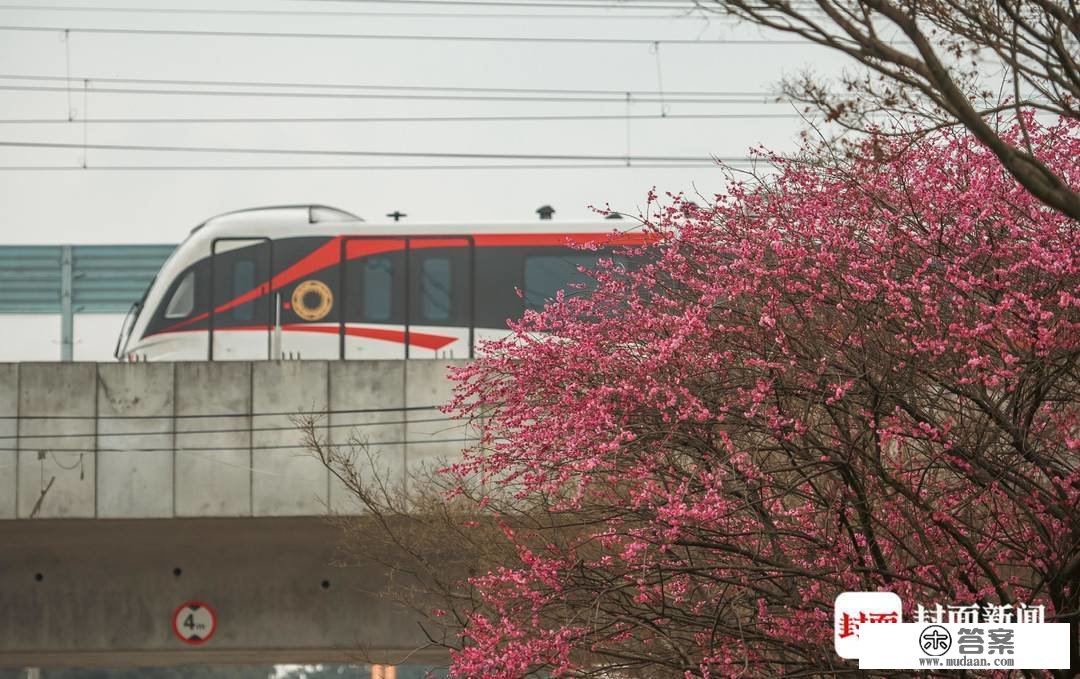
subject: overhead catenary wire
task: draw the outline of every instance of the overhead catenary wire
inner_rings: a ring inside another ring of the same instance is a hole
[[[451,171],[466,170],[489,171],[516,170],[577,170],[620,169],[627,170],[717,168],[717,163],[703,161],[699,163],[674,163],[658,164],[640,163],[631,165],[623,163],[597,164],[475,164],[441,165],[245,165],[79,165],[14,165],[0,166],[0,171],[30,172],[35,171],[109,171],[132,172],[161,171],[174,172],[196,171],[202,172],[225,171],[285,171],[289,172],[304,171]],[[759,160],[749,159],[721,161],[723,165],[742,165],[754,163]]]
[[[481,18],[486,17],[509,18],[630,18],[635,19],[692,18],[703,20],[731,18],[728,14],[710,9],[708,4],[685,0],[670,2],[666,0],[619,0],[615,2],[594,2],[547,0],[369,0],[368,4],[406,7],[410,6],[456,8],[502,8],[501,12],[417,12],[354,10],[329,9],[325,10],[177,7],[136,7],[6,4],[0,5],[0,10],[27,10],[43,12],[124,13],[171,15],[241,16],[374,17],[420,16]],[[790,3],[793,8],[812,13],[823,14],[821,8],[812,2],[796,1]],[[514,13],[506,10],[523,9],[555,10],[565,13],[537,12],[530,14]],[[579,10],[606,10],[602,13],[586,14]],[[649,13],[654,11],[667,12],[667,17]],[[641,10],[646,14],[630,14]]]
[[[614,97],[624,97],[627,93],[635,97],[664,95],[670,96],[729,97],[767,97],[778,96],[775,92],[761,91],[704,90],[646,90],[636,89],[544,88],[394,84],[332,83],[301,82],[187,79],[146,78],[84,75],[0,74],[0,80],[71,82],[81,82],[165,85],[192,85],[222,87],[244,87],[344,90],[463,92],[480,93],[586,95],[608,95]]]
[[[387,116],[286,117],[155,117],[79,118],[80,122],[95,124],[258,124],[264,124],[389,123],[440,122],[526,122],[589,121],[694,119],[789,119],[804,118],[804,114],[794,113],[730,113],[708,114],[596,114],[568,115],[564,114],[538,115],[483,115]],[[17,119],[0,119],[0,124],[40,124],[71,123],[68,118],[21,118]]]
[[[197,434],[218,434],[263,432],[298,431],[296,426],[272,426],[268,427],[238,427],[203,429],[127,431],[119,432],[99,432],[77,433],[63,432],[59,433],[51,432],[44,433],[0,435],[0,440],[17,440],[21,442],[36,439],[59,439],[96,437],[101,438],[144,436],[166,436],[176,434],[190,435]],[[459,422],[460,419],[450,416],[436,418],[404,419],[384,421],[333,424],[321,423],[317,425],[318,429],[358,428],[380,426],[404,425],[439,422]],[[156,416],[162,424],[171,423],[171,415]],[[238,417],[258,417],[267,415],[243,415]],[[34,443],[27,443],[24,447],[34,447]],[[311,414],[297,413],[301,418]],[[26,417],[35,420],[40,418]]]
[[[115,448],[105,447],[69,448],[35,445],[16,448],[0,448],[0,452],[9,452],[33,450],[41,450],[53,453],[75,453],[80,454],[110,452],[175,452],[179,453],[191,451],[200,452],[226,452],[260,450],[310,450],[309,446],[302,444],[268,444],[266,445],[220,446],[187,446],[165,447]],[[470,438],[432,439],[375,441],[360,443],[371,446],[444,444],[449,443],[478,443],[478,437]],[[332,445],[350,445],[346,443]]]
[[[109,7],[9,4],[2,4],[0,11],[28,10],[42,12],[53,12],[64,11],[90,13],[130,13],[148,15],[263,16],[341,17],[434,18],[464,19],[487,18],[544,19],[609,19],[624,20],[693,19],[699,21],[724,19],[723,15],[709,16],[702,10],[666,7],[639,7],[643,10],[655,9],[672,13],[667,16],[660,16],[656,14],[631,14],[617,5],[607,5],[608,13],[565,13],[535,12],[527,14],[506,12],[420,12],[376,11],[257,9],[201,8],[186,7],[174,8],[146,7]],[[536,3],[537,6],[563,10],[575,8],[571,5]]]
[[[91,144],[55,142],[0,140],[0,147],[43,149],[82,149],[143,152],[152,152],[278,155],[292,155],[353,157],[415,158],[419,159],[432,158],[470,160],[511,160],[597,162],[624,161],[628,157],[622,155],[600,154],[536,154],[420,151],[384,151],[341,149],[304,149],[282,148],[190,146],[130,144]],[[632,161],[660,163],[668,162],[679,163],[726,161],[730,160],[743,161],[751,159],[744,156],[733,158],[694,156],[663,156],[641,155],[628,158]]]
[[[513,5],[528,5],[536,0],[322,0],[328,2],[337,2],[341,5],[382,4],[402,5],[419,4],[442,5],[496,4]],[[608,6],[617,8],[621,7],[625,8],[637,6],[641,4],[652,4],[668,6],[700,6],[696,0],[610,0]],[[546,4],[564,6],[574,6],[581,4],[581,0],[543,0]],[[792,5],[803,6],[815,6],[815,0],[790,0]]]
[[[699,4],[690,0],[643,0],[646,4],[624,0],[607,4],[582,2],[578,0],[563,2],[556,0],[337,0],[353,4],[362,4],[419,5],[468,6],[535,7],[566,8],[641,9],[648,7],[658,9],[680,9],[689,11],[702,8]],[[795,0],[790,4],[795,7],[806,7],[809,11],[817,7],[812,2]]]
[[[495,43],[510,42],[522,44],[612,44],[649,46],[657,44],[699,46],[752,46],[759,45],[782,46],[817,46],[807,39],[786,39],[764,38],[759,39],[645,38],[521,35],[514,36],[496,35],[451,35],[360,33],[289,32],[234,30],[135,28],[72,26],[48,26],[0,25],[0,31],[25,32],[65,32],[87,34],[182,36],[203,37],[234,37],[280,39],[359,40],[379,41],[384,40],[435,42],[482,42]]]
[[[300,92],[194,89],[163,89],[112,87],[95,87],[89,90],[93,94],[123,94],[169,96],[206,96],[317,99],[410,100],[552,103],[623,103],[624,94],[605,96],[571,96],[500,94],[426,94],[375,92]],[[656,97],[635,97],[635,103],[736,104],[766,104],[787,103],[775,97],[761,96],[736,99],[698,96],[690,97],[659,97],[659,92]],[[0,85],[0,91],[53,92],[66,92],[69,88],[60,86],[38,85],[6,85]]]
[[[258,411],[225,413],[221,412],[201,413],[184,413],[164,415],[102,414],[84,415],[25,414],[13,415],[0,415],[0,420],[110,420],[143,420],[229,418],[271,416],[320,416],[346,414],[359,414],[409,412],[429,410],[441,410],[442,405],[420,405],[416,406],[407,406],[372,408],[330,409],[320,409],[284,411]]]

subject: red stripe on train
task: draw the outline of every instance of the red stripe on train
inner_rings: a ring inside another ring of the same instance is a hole
[[[218,314],[258,298],[291,282],[311,273],[331,266],[339,261],[341,237],[334,237],[306,256],[278,274],[273,276],[269,284],[263,283],[243,294],[215,308],[213,313]],[[178,330],[209,317],[209,312],[205,312],[166,328],[163,332]]]
[[[404,344],[405,340],[405,331],[348,326],[344,329],[347,335]],[[410,330],[408,334],[408,345],[435,350],[442,349],[458,339],[453,337],[420,332]],[[337,326],[320,326],[297,324],[287,324],[282,326],[282,331],[293,332],[310,332],[336,335],[340,332]],[[215,333],[223,332],[252,331],[268,332],[272,329],[263,326],[235,326],[224,328],[214,328]],[[158,336],[175,332],[207,332],[203,330],[180,330],[164,330],[156,333],[152,336]]]
[[[346,326],[345,331],[346,335],[393,342],[404,344],[406,340],[406,335],[403,331],[373,328]],[[458,338],[418,332],[410,330],[408,334],[408,345],[436,350],[444,347],[454,342]],[[331,334],[338,334],[338,327],[322,326],[307,326],[295,324],[282,325],[283,330],[290,331],[316,332]]]

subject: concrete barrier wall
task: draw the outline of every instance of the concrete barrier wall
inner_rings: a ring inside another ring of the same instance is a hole
[[[172,366],[165,364],[144,364],[142,370],[128,370],[125,364],[105,364],[97,366],[97,411],[96,440],[101,450],[97,455],[96,515],[101,518],[122,518],[137,506],[145,519],[172,516],[172,494],[161,490],[171,488],[173,465],[173,416],[175,409]]]
[[[427,643],[419,623],[422,617],[380,595],[392,580],[391,571],[378,563],[358,562],[340,568],[342,531],[321,517],[209,518],[166,520],[61,520],[0,522],[0,669],[25,666],[126,667],[150,665],[248,663],[395,662],[446,662],[445,654]],[[212,639],[200,646],[188,646],[177,637],[172,628],[176,608],[190,599],[206,603],[217,613],[217,628]]]
[[[19,386],[17,364],[0,364],[0,519],[9,519],[16,517],[17,459],[17,445]]]
[[[423,466],[437,465],[459,454],[470,434],[463,425],[448,420],[437,408],[449,400],[451,384],[446,375],[448,360],[404,361],[310,361],[104,364],[88,363],[0,364],[0,519],[309,516],[353,510],[348,493],[309,452],[295,423],[297,414],[319,413],[316,435],[334,445],[357,445],[362,457],[370,454],[382,475],[395,482]]]

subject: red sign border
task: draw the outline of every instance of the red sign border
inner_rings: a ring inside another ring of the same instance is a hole
[[[183,643],[196,646],[204,644],[210,640],[216,632],[217,626],[217,613],[210,605],[204,602],[196,600],[188,600],[178,606],[173,613],[171,624],[174,635]],[[182,636],[178,628],[177,623],[178,616],[182,610],[193,606],[205,608],[209,611],[211,618],[211,628],[208,634],[204,638],[196,639],[189,639]]]

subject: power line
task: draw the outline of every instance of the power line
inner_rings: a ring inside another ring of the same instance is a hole
[[[645,10],[654,9],[677,13],[666,17],[653,14],[625,14],[615,5],[604,6],[612,12],[600,14],[574,13],[570,14],[535,13],[529,14],[503,12],[499,13],[451,12],[409,12],[318,10],[276,10],[197,8],[108,7],[88,7],[8,4],[0,6],[0,10],[69,11],[93,13],[122,13],[188,15],[275,16],[425,18],[472,19],[477,18],[564,19],[607,19],[626,20],[690,19],[706,21],[728,18],[722,15],[709,17],[696,9],[679,9],[668,7],[639,7]],[[573,5],[553,4],[548,7],[574,10]]]
[[[788,46],[815,46],[812,42],[805,40],[777,39],[741,39],[735,40],[667,39],[551,36],[488,36],[466,35],[319,33],[221,30],[167,29],[36,26],[19,26],[5,25],[0,27],[0,31],[58,32],[93,34],[228,37],[371,40],[401,40],[424,41],[540,43],[551,44],[617,44],[653,46],[659,44],[707,46],[738,46],[761,45]]]
[[[100,414],[83,416],[75,415],[22,414],[18,415],[0,415],[0,420],[110,420],[187,419],[225,418],[271,416],[284,416],[307,415],[320,416],[342,414],[391,413],[441,409],[441,405],[421,405],[384,408],[330,409],[303,411],[270,411],[231,413],[182,414],[158,415],[104,415]]]
[[[534,170],[655,169],[717,168],[716,163],[702,161],[698,163],[670,163],[656,164],[652,163],[566,164],[473,164],[451,165],[232,165],[80,165],[76,166],[60,165],[0,166],[0,171],[30,172],[35,171],[129,171],[134,172],[157,171],[169,171],[173,172],[194,171],[208,172],[219,171],[375,171],[413,170],[418,171],[491,170]],[[756,163],[758,159],[730,159],[719,161],[726,165],[740,165]]]
[[[34,445],[16,448],[0,448],[0,452],[11,452],[31,450],[42,450],[54,453],[80,453],[84,454],[108,452],[202,452],[222,452],[258,450],[309,450],[309,446],[302,444],[272,444],[268,445],[218,446],[157,447],[121,448],[94,447],[88,448],[63,448]],[[479,443],[478,438],[454,438],[450,439],[398,440],[361,442],[362,445],[371,446],[406,445],[418,445],[448,443]],[[329,444],[333,445],[350,445],[348,444]],[[186,432],[175,432],[181,434]]]
[[[440,5],[501,5],[518,6],[531,4],[536,0],[323,0],[353,5],[372,4],[408,5],[415,4]],[[667,6],[684,6],[692,8],[701,6],[694,0],[613,0],[605,6],[612,8],[632,8],[644,4],[651,4]],[[581,4],[580,0],[543,0],[544,4],[555,6],[566,6],[575,7]],[[794,6],[817,6],[814,0],[791,0],[790,4]]]
[[[620,98],[595,96],[501,95],[429,94],[394,93],[340,93],[214,90],[124,88],[108,87],[88,87],[78,89],[91,94],[109,94],[205,96],[273,98],[318,99],[402,100],[456,101],[574,103],[610,103],[625,104],[625,94]],[[654,97],[642,96],[632,99],[636,103],[754,104],[786,103],[770,97],[734,99],[659,96]],[[72,93],[71,87],[27,85],[0,85],[0,91],[14,91]]]
[[[0,124],[52,124],[57,123],[70,124],[75,123],[106,124],[115,123],[126,124],[191,123],[195,124],[230,123],[256,124],[261,123],[403,123],[426,122],[462,122],[583,121],[697,119],[795,119],[804,117],[798,113],[741,113],[719,114],[622,114],[569,115],[445,116],[336,117],[189,117],[133,118],[79,118],[74,121],[68,118],[40,118],[0,119]]]
[[[536,8],[562,10],[599,9],[611,12],[638,11],[692,12],[702,9],[690,0],[677,0],[676,4],[661,0],[647,0],[631,3],[620,0],[616,2],[562,2],[558,0],[500,1],[485,2],[477,1],[456,1],[404,2],[373,0],[374,4],[407,6],[412,5],[454,7]],[[74,11],[161,14],[251,15],[266,14],[309,16],[361,16],[382,15],[386,12],[331,10],[271,10],[204,8],[162,8],[53,6],[54,10]],[[34,5],[4,5],[1,9],[21,9],[25,10],[48,9]],[[648,18],[658,18],[655,14]]]
[[[649,5],[623,0],[611,4],[580,2],[576,0],[569,2],[560,2],[553,0],[540,1],[492,0],[347,0],[356,4],[365,3],[399,5],[459,6],[500,7],[522,7],[565,8],[593,8],[614,10],[623,9],[651,9],[671,11],[673,9],[685,11],[692,11],[702,9],[697,3],[680,0],[669,2],[662,0],[645,0]],[[813,3],[794,1],[791,5],[796,6],[805,5],[809,10],[814,7]]]
[[[595,18],[618,18],[626,15],[620,13],[631,10],[667,12],[669,16],[657,15],[628,15],[637,18],[695,18],[708,22],[719,20],[742,22],[740,18],[724,12],[720,0],[715,0],[711,3],[690,0],[680,5],[680,0],[670,3],[660,0],[645,0],[655,4],[643,4],[621,0],[617,3],[607,4],[574,1],[570,2],[561,2],[555,0],[508,1],[451,0],[359,0],[356,4],[365,3],[408,6],[413,5],[423,6],[528,8],[551,10],[587,10],[598,9],[607,10],[608,14],[598,14]],[[825,16],[825,11],[812,0],[794,0],[789,3],[790,8],[808,15]],[[784,13],[763,8],[769,17],[784,18]],[[506,14],[498,16],[514,17],[525,16],[520,14]],[[569,14],[566,18],[574,18],[581,15]],[[716,9],[709,9],[709,4],[715,5]],[[534,16],[542,17],[551,15],[539,14]]]
[[[696,96],[719,97],[741,96],[762,97],[776,96],[774,92],[758,91],[678,90],[590,89],[558,88],[524,88],[457,86],[399,85],[343,83],[312,83],[269,81],[256,81],[134,78],[83,75],[75,76],[12,74],[0,74],[0,80],[47,81],[56,81],[80,84],[86,81],[134,84],[177,85],[192,85],[226,87],[255,87],[307,89],[386,90],[491,93],[583,95],[640,96]]]
[[[298,431],[298,426],[224,428],[185,430],[122,432],[60,433],[17,434],[0,436],[0,440],[19,440],[21,445],[29,439],[55,439],[99,437],[159,436],[177,434],[213,434],[292,431]],[[318,424],[317,429],[360,428],[364,427],[417,424],[439,422],[462,422],[456,417],[441,417],[439,418],[426,418],[411,420],[400,420],[354,423],[332,424]],[[167,415],[156,418],[168,422],[171,416]],[[25,443],[24,447],[35,447],[34,443]],[[37,419],[28,415],[26,419]]]
[[[209,153],[229,153],[267,155],[303,155],[349,157],[428,158],[443,158],[469,160],[513,160],[595,162],[615,161],[663,163],[667,162],[686,163],[728,159],[688,156],[640,156],[573,154],[521,154],[505,153],[384,151],[325,149],[283,149],[244,147],[216,147],[126,144],[88,144],[52,142],[0,141],[0,147],[52,149],[70,149],[93,150]],[[748,160],[744,156],[734,160]]]

